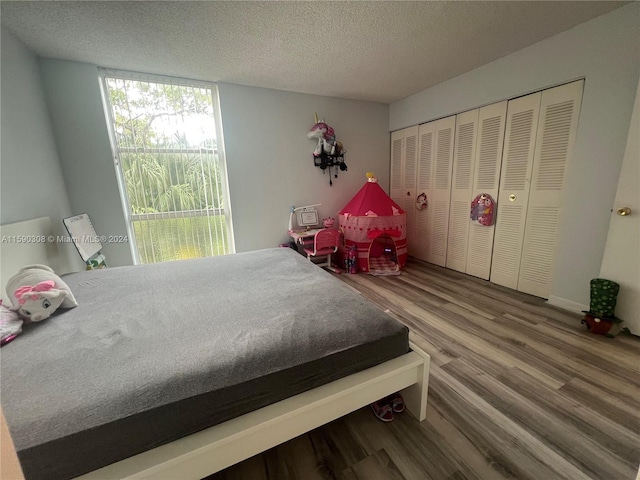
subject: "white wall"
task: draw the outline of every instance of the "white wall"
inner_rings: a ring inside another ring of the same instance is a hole
[[[321,217],[334,216],[366,182],[366,171],[375,171],[382,187],[388,191],[389,165],[388,105],[301,94],[220,83],[219,89],[236,246],[238,252],[274,246],[288,240],[286,233],[290,207],[322,203],[318,209]],[[314,125],[314,111],[335,129],[337,139],[343,143],[347,151],[345,158],[348,169],[333,180],[333,186],[329,186],[329,175],[313,165],[312,153],[316,143],[306,138],[306,132]]]
[[[324,216],[334,215],[364,183],[366,171],[375,171],[383,187],[388,188],[389,165],[388,105],[354,101],[227,84],[221,84],[219,88],[235,238],[237,252],[276,246],[288,240],[286,235],[290,206],[323,203],[318,212]],[[88,212],[100,235],[126,235],[126,228],[100,95],[97,66],[51,59],[40,59],[41,71],[71,204],[75,213]],[[325,117],[347,149],[348,172],[341,172],[330,188],[329,177],[313,166],[312,153],[316,143],[306,138],[306,131],[314,124],[314,112]],[[128,246],[124,244],[109,244],[104,250],[110,265],[131,264],[131,258]]]
[[[615,311],[615,315],[624,321],[623,327],[627,328],[634,334],[640,336],[640,149],[640,82],[639,82],[636,95],[621,172],[606,245],[600,272],[600,277],[612,280],[620,284],[620,289]],[[617,209],[624,207],[631,208],[631,216],[617,216]]]
[[[40,68],[53,128],[73,214],[88,213],[97,233],[104,236],[127,236],[127,229],[119,193],[115,167],[101,98],[97,66],[74,62],[46,59],[40,59]],[[128,243],[103,243],[103,250],[109,266],[128,265],[133,263]]]
[[[565,306],[572,305],[577,309],[589,303],[589,280],[598,276],[608,231],[610,209],[613,203],[640,70],[640,3],[633,3],[453,79],[392,104],[390,108],[390,130],[396,130],[580,78],[586,78],[573,161],[567,173],[564,218],[559,234],[556,268],[551,298]]]
[[[62,219],[72,214],[63,176],[49,119],[35,55],[12,34],[3,28],[1,35],[1,128],[2,133],[0,173],[0,224],[12,223],[44,216],[50,217],[55,235],[66,235]],[[62,258],[61,269],[66,270],[82,269],[82,263],[72,244],[58,244]]]

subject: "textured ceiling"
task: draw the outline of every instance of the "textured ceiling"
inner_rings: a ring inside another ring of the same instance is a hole
[[[40,56],[92,63],[100,66],[204,80],[225,82],[306,93],[391,103],[558,33],[621,6],[627,2],[591,1],[401,2],[370,1],[330,2],[208,2],[122,1],[40,2],[3,0],[1,4],[2,24]]]

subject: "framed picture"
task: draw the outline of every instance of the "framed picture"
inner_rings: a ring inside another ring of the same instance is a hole
[[[69,234],[71,240],[74,244],[83,260],[87,263],[102,250],[103,246],[87,214],[82,212],[82,214],[63,219],[63,222]]]

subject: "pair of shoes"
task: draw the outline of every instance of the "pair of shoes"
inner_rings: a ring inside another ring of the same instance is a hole
[[[385,402],[384,404],[382,400],[372,403],[370,406],[375,416],[379,419],[384,422],[390,422],[394,420],[394,417],[391,405]]]
[[[395,393],[389,397],[391,405],[393,412],[397,413],[401,413],[405,410],[405,406],[404,401],[402,397],[399,393]]]

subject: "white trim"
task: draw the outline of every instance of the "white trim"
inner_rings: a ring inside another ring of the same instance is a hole
[[[107,478],[134,479],[199,479],[221,470],[338,418],[396,391],[401,391],[408,411],[422,421],[426,416],[426,412],[430,356],[411,344],[413,351],[384,363],[295,396],[194,434],[89,473],[77,478],[86,480]]]
[[[196,80],[180,77],[176,77],[167,75],[136,72],[127,70],[113,69],[101,67],[97,68],[104,76],[111,77],[116,77],[129,80],[156,83],[166,83],[189,87],[210,89],[213,86],[218,86],[215,82]]]
[[[138,214],[131,214],[130,218],[132,222],[136,221],[155,220],[161,220],[169,218],[188,218],[203,217],[224,216],[224,209],[218,208],[213,208],[211,209],[185,210],[169,212],[162,212]]]
[[[123,215],[125,221],[128,238],[131,240],[128,243],[134,266],[140,263],[140,259],[138,251],[134,228],[130,217],[131,207],[126,189],[126,185],[123,172],[120,163],[116,138],[114,127],[115,124],[110,101],[108,95],[108,89],[106,81],[107,71],[103,69],[99,69],[99,80],[102,103],[114,165]]]
[[[212,95],[214,120],[216,131],[216,142],[220,172],[223,201],[223,206],[225,210],[225,214],[227,233],[228,249],[229,253],[236,253],[235,239],[231,206],[229,183],[227,172],[226,153],[222,119],[222,114],[220,102],[219,91],[217,84],[215,84],[211,87]]]
[[[589,306],[563,298],[551,295],[547,301],[548,304],[576,313],[581,313],[589,310]]]

